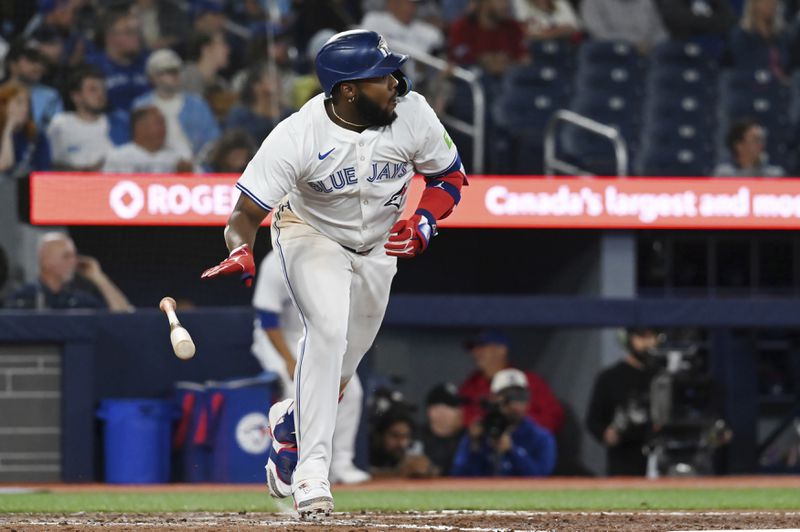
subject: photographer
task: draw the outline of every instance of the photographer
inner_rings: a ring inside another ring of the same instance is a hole
[[[591,397],[587,420],[588,429],[600,443],[607,447],[607,475],[645,476],[647,460],[643,450],[651,431],[649,412],[649,390],[654,371],[650,362],[650,353],[658,346],[658,335],[654,329],[645,327],[627,330],[624,342],[627,352],[623,360],[601,372],[596,379]]]
[[[463,437],[455,456],[451,474],[455,476],[547,476],[553,471],[556,458],[556,446],[554,437],[549,431],[539,426],[526,414],[530,394],[525,374],[520,370],[509,368],[497,372],[491,382],[492,399],[485,416],[470,426],[468,434]]]

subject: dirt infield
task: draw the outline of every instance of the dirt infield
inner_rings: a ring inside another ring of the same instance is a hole
[[[632,532],[681,530],[782,529],[800,528],[800,511],[649,511],[638,511],[581,512],[577,511],[457,511],[386,513],[379,512],[335,513],[333,517],[316,524],[303,523],[289,513],[245,513],[201,512],[130,514],[83,512],[68,514],[0,514],[0,532],[53,530],[69,532],[103,529],[116,531],[218,530],[357,531],[393,531],[426,530],[483,532],[492,530],[513,531],[628,531]],[[596,490],[629,488],[647,490],[693,488],[787,488],[800,490],[800,476],[779,476],[775,477],[727,477],[662,479],[655,481],[637,479],[483,479],[397,480],[375,481],[359,486],[337,486],[334,492],[391,490],[396,491],[495,490],[522,490],[589,489]],[[262,485],[192,485],[188,484],[133,486],[115,486],[103,484],[41,484],[26,486],[56,493],[103,492],[242,492],[265,491]]]
[[[122,532],[161,531],[189,529],[200,531],[234,530],[239,531],[262,530],[279,530],[295,532],[328,530],[355,531],[395,531],[426,530],[483,532],[492,530],[509,531],[627,531],[632,532],[686,530],[757,529],[785,529],[800,526],[800,512],[475,512],[458,511],[452,512],[412,513],[399,514],[367,513],[363,514],[339,513],[317,524],[308,524],[282,514],[215,514],[211,513],[132,515],[100,514],[46,515],[28,515],[0,516],[0,532],[56,530],[66,532],[104,529]]]

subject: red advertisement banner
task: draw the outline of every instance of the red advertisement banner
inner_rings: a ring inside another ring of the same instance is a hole
[[[441,226],[483,228],[764,229],[800,229],[800,179],[648,178],[606,178],[471,176],[469,186],[463,189],[461,203],[452,216],[442,222]],[[31,223],[41,225],[224,225],[239,195],[235,175],[125,175],[70,173],[34,173],[30,178]],[[409,211],[416,204],[425,182],[418,177],[412,182],[408,204]]]

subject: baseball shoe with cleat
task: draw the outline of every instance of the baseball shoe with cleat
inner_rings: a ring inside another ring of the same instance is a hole
[[[271,406],[269,413],[269,426],[272,442],[266,468],[268,491],[273,498],[286,498],[292,494],[291,486],[292,480],[292,475],[297,464],[297,444],[294,426],[293,405],[293,399],[286,399]]]
[[[314,520],[323,518],[331,515],[334,507],[333,498],[330,491],[330,485],[327,480],[319,479],[301,481],[293,491],[295,509],[298,513],[300,518],[306,520]]]

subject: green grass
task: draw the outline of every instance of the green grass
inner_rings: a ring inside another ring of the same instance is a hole
[[[800,497],[796,490],[776,488],[725,489],[672,489],[642,490],[628,489],[523,491],[519,490],[419,492],[399,491],[348,491],[335,494],[337,511],[385,511],[465,509],[530,510],[686,510],[747,509],[800,510]],[[27,512],[43,513],[102,512],[132,513],[201,511],[220,512],[271,512],[279,509],[266,494],[253,492],[179,493],[166,491],[159,493],[122,492],[42,493],[0,495],[0,513]]]

